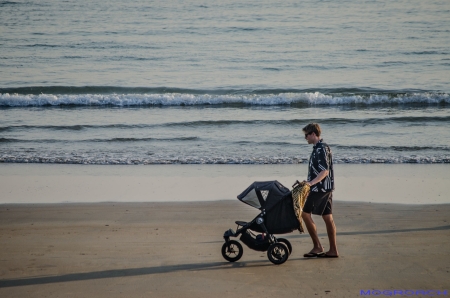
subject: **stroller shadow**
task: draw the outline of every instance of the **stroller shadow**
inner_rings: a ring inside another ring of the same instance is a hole
[[[167,273],[181,271],[193,271],[216,270],[221,270],[242,268],[255,267],[273,266],[273,264],[266,260],[259,260],[257,261],[247,261],[234,263],[222,262],[200,263],[195,263],[187,264],[149,267],[122,269],[118,269],[99,271],[80,273],[74,273],[62,275],[52,276],[33,277],[18,279],[8,279],[0,280],[0,288],[48,284],[76,281],[104,279],[122,277],[128,277]],[[343,232],[337,233],[338,236],[359,235],[386,234],[395,233],[412,232],[431,231],[450,230],[450,225],[426,228],[402,229],[367,231]],[[285,238],[298,238],[309,237],[308,233],[300,235],[290,235]],[[326,236],[326,234],[319,234],[319,236]],[[290,259],[292,260],[304,260],[306,259]]]
[[[159,266],[151,267],[134,268],[124,269],[118,269],[99,271],[80,273],[75,273],[53,276],[34,277],[19,279],[0,280],[0,288],[48,284],[67,282],[75,281],[94,280],[111,278],[141,276],[145,275],[160,274],[181,271],[195,271],[227,269],[245,267],[255,264],[258,266],[273,266],[268,260],[261,260],[259,261],[252,261],[236,263],[221,262],[203,263],[197,263],[178,265]]]

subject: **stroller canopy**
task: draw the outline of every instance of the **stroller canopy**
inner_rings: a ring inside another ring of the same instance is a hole
[[[268,210],[275,205],[286,195],[290,193],[290,190],[285,187],[277,181],[255,182],[249,186],[246,190],[236,197],[239,199],[239,200],[253,207],[261,210],[265,209]]]

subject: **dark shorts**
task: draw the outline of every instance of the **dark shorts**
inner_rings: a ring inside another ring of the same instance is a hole
[[[332,214],[332,192],[310,192],[310,193],[307,198],[305,204],[303,208],[303,212],[307,213],[311,213],[317,215],[325,215]]]

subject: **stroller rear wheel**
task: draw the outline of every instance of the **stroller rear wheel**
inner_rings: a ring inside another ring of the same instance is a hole
[[[278,242],[270,245],[268,250],[267,253],[269,260],[274,264],[278,265],[283,264],[287,260],[289,256],[289,252],[288,247],[284,244],[280,242]]]
[[[289,240],[288,240],[284,238],[277,238],[277,241],[282,243],[286,245],[289,251],[289,256],[292,252],[292,246]]]
[[[222,255],[227,261],[232,262],[238,261],[242,256],[243,254],[243,248],[241,244],[237,241],[233,240],[228,240],[230,241],[225,242],[222,247]]]

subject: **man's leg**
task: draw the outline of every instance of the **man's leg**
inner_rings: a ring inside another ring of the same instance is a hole
[[[339,254],[337,249],[336,238],[336,227],[331,213],[327,215],[323,215],[322,217],[326,225],[328,237],[329,238],[330,248],[328,252],[325,254],[332,256],[338,256]]]
[[[302,219],[303,219],[313,243],[314,247],[310,252],[313,253],[318,253],[323,252],[323,248],[320,242],[317,232],[316,226],[312,218],[311,213],[308,213],[302,212]]]

